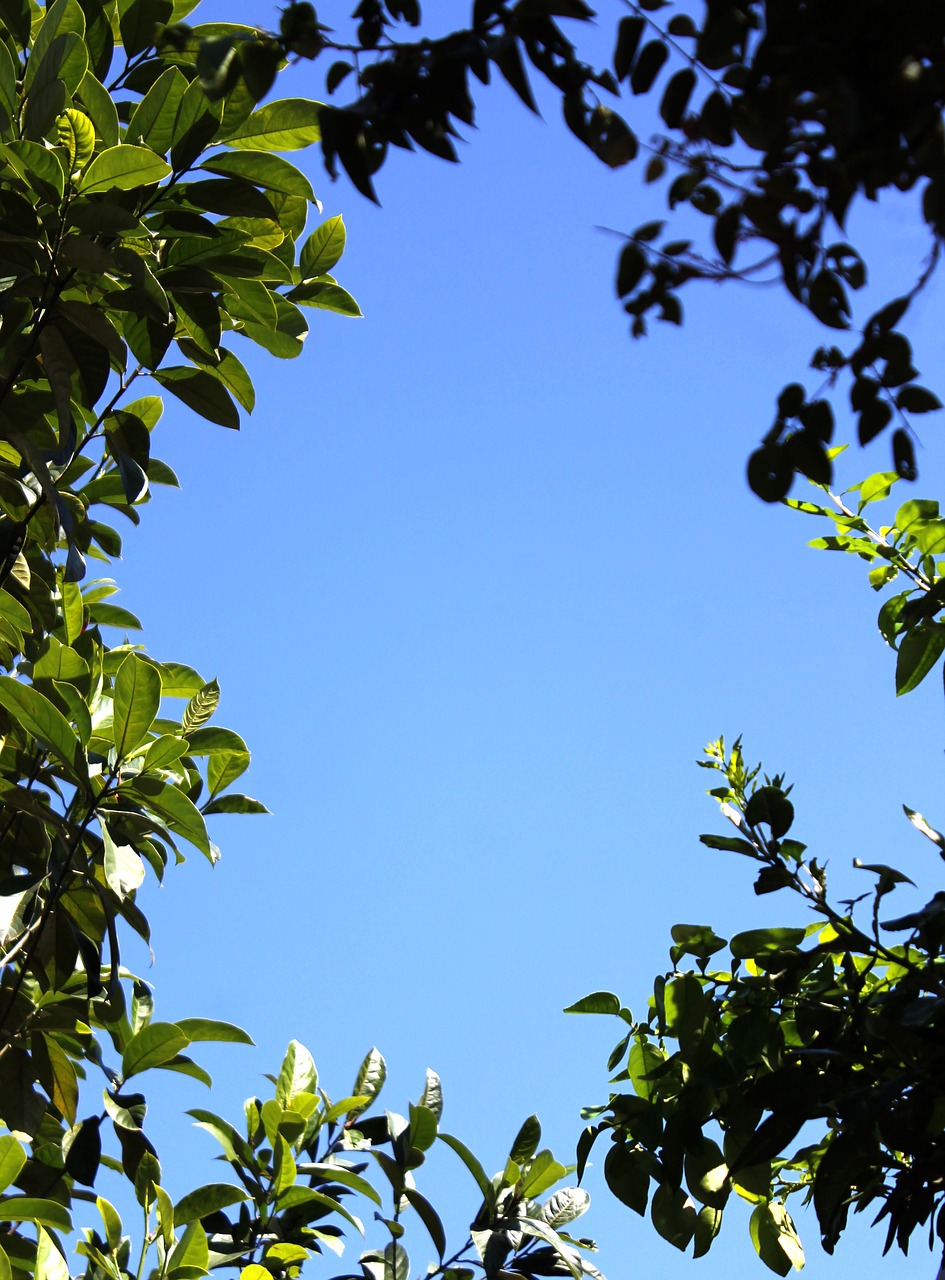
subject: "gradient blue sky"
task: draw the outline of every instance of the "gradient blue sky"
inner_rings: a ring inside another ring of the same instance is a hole
[[[682,331],[662,326],[634,345],[612,288],[618,242],[599,228],[632,229],[659,205],[634,171],[606,172],[564,129],[552,100],[542,123],[499,84],[479,94],[479,127],[458,166],[395,153],[378,181],[382,210],[324,176],[316,155],[297,157],[331,213],[344,213],[350,246],[336,273],[366,313],[358,322],[315,312],[304,355],[293,364],[249,356],[259,407],[238,435],[202,423],[170,405],[156,450],[180,472],[182,491],[157,493],[117,570],[124,605],[140,612],[154,656],[190,662],[224,687],[220,720],[245,735],[255,755],[247,787],[273,809],[273,817],[213,820],[224,860],[213,871],[196,856],[144,899],[153,921],[158,1017],[218,1016],[244,1024],[260,1047],[203,1053],[217,1081],[209,1098],[195,1082],[175,1077],[150,1093],[171,1193],[220,1176],[211,1140],[189,1128],[184,1108],[204,1105],[236,1118],[295,1036],[312,1048],[329,1092],[345,1095],[364,1051],[378,1044],[391,1067],[386,1105],[403,1111],[431,1065],[444,1077],[446,1126],[498,1169],[522,1118],[537,1110],[557,1155],[571,1159],[582,1106],[607,1097],[606,1053],[620,1034],[616,1021],[563,1017],[561,1008],[594,988],[614,989],[636,1011],[667,964],[670,925],[709,922],[720,932],[803,919],[793,901],[753,896],[749,866],[698,845],[699,832],[721,829],[694,761],[708,737],[743,734],[748,755],[796,781],[797,833],[831,868],[839,897],[867,888],[849,869],[853,856],[901,865],[926,889],[936,888],[934,850],[902,818],[903,801],[942,822],[940,685],[895,700],[892,656],[879,639],[865,565],[807,550],[815,523],[754,499],[743,480],[745,457],[770,423],[777,389],[804,372],[818,333],[799,309],[773,292],[692,291]],[[604,1193],[593,1169],[587,1232],[599,1238],[605,1275],[690,1276],[695,1265]],[[866,230],[891,278],[903,281],[922,245],[905,209],[880,206]],[[834,1261],[820,1253],[814,1220],[802,1221],[810,1279],[865,1272],[878,1258],[882,1240],[857,1222]],[[722,1238],[696,1270],[705,1278],[766,1273],[747,1240],[747,1210],[733,1205]],[[447,1152],[418,1184],[460,1227],[476,1208],[473,1184]],[[940,425],[929,418],[918,495],[941,493]],[[200,14],[276,25],[266,4],[217,0]],[[889,465],[886,441],[844,462],[847,483]],[[911,1262],[892,1256],[881,1265],[886,1280],[934,1272],[917,1237]],[[924,370],[942,364],[935,297],[925,307]],[[280,84],[292,96],[318,92],[303,65]],[[466,5],[427,5],[444,27],[463,18]],[[423,1270],[426,1238],[417,1225],[415,1270]],[[605,34],[622,8],[602,3]],[[322,4],[323,21],[351,7]]]

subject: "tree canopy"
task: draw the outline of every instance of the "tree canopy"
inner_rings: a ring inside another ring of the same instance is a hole
[[[375,180],[391,147],[420,149],[456,161],[455,139],[475,121],[474,84],[502,76],[529,109],[537,110],[529,77],[538,76],[558,93],[567,127],[606,165],[617,168],[639,160],[645,181],[664,187],[668,215],[626,233],[615,282],[636,338],[645,334],[648,318],[681,324],[683,287],[694,282],[774,285],[787,291],[825,331],[811,358],[812,383],[791,382],[778,394],[774,419],[749,463],[749,483],[764,500],[777,501],[787,495],[796,472],[828,484],[837,392],[844,391],[860,445],[890,429],[893,468],[907,480],[916,474],[913,418],[941,406],[936,395],[919,382],[904,321],[938,266],[945,218],[945,145],[941,115],[945,78],[943,14],[929,1],[797,5],[790,0],[709,0],[699,16],[661,0],[627,3],[616,26],[611,65],[595,69],[580,56],[580,30],[596,17],[584,0],[475,0],[466,29],[409,38],[424,21],[419,0],[363,0],[340,35],[307,2],[289,5],[276,35],[199,38],[188,25],[170,25],[163,36],[186,57],[195,56],[212,94],[240,83],[257,87],[260,60],[272,71],[283,56],[311,59],[325,68],[321,147],[330,173],[343,169],[361,192],[376,199]],[[915,192],[929,251],[895,297],[858,303],[870,265],[847,237],[846,226],[862,202]],[[653,111],[637,112],[634,98],[657,102],[663,133],[643,139]]]

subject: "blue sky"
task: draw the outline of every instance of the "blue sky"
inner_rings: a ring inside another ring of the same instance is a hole
[[[670,925],[709,922],[721,933],[804,918],[792,901],[753,895],[749,867],[698,845],[699,832],[721,829],[694,761],[708,737],[744,735],[747,754],[796,782],[797,834],[831,865],[838,898],[863,889],[849,869],[853,856],[898,864],[927,889],[935,887],[933,850],[902,818],[903,801],[942,821],[939,684],[898,701],[864,566],[806,549],[816,524],[753,498],[743,480],[746,456],[770,423],[778,388],[804,373],[818,334],[798,308],[773,292],[693,292],[682,331],[662,326],[634,345],[612,288],[618,242],[600,227],[632,229],[659,206],[634,171],[606,172],[563,128],[553,101],[539,122],[501,84],[479,94],[479,127],[458,166],[395,153],[379,178],[380,210],[323,174],[316,156],[292,156],[311,176],[329,214],[343,213],[350,243],[336,276],[361,302],[362,321],[314,313],[305,353],[291,364],[249,355],[259,406],[237,435],[169,409],[154,448],[180,473],[182,491],[157,493],[115,574],[155,656],[189,662],[223,686],[221,721],[242,733],[255,753],[247,788],[273,809],[273,817],[214,820],[224,859],[213,871],[196,856],[144,899],[153,923],[158,1017],[219,1016],[245,1025],[260,1046],[201,1054],[216,1078],[212,1096],[181,1077],[149,1091],[172,1194],[214,1177],[211,1141],[191,1130],[183,1109],[203,1105],[234,1117],[295,1036],[312,1048],[329,1093],[347,1094],[361,1056],[376,1043],[389,1061],[388,1107],[403,1111],[431,1065],[444,1077],[446,1126],[498,1169],[522,1118],[537,1110],[558,1156],[571,1159],[582,1105],[604,1100],[616,1022],[563,1017],[561,1008],[594,988],[615,989],[636,1012],[667,964]],[[600,1267],[613,1280],[644,1266],[672,1278],[695,1266],[605,1193],[593,1169],[587,1231],[601,1242]],[[820,1254],[814,1220],[802,1221],[811,1279],[870,1266],[882,1243],[857,1222],[833,1261]],[[419,1185],[459,1228],[475,1209],[473,1185],[447,1152]],[[737,1206],[699,1275],[763,1274]],[[906,212],[881,206],[866,231],[892,277],[917,251]],[[930,419],[917,496],[941,493],[940,427]],[[200,14],[275,24],[265,6],[221,0]],[[888,465],[887,443],[843,461],[848,483]],[[917,1237],[912,1264],[893,1256],[882,1264],[889,1280],[928,1265]],[[292,96],[317,92],[303,65],[280,84]],[[923,369],[942,358],[928,302]]]

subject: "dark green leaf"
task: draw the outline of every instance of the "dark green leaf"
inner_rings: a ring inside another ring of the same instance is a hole
[[[945,649],[945,629],[932,621],[922,621],[903,636],[898,650],[896,672],[896,687],[897,697],[909,692],[917,687],[936,664]]]
[[[173,366],[155,371],[152,375],[160,384],[175,395],[192,410],[211,422],[233,429],[239,429],[239,413],[228,392],[219,380],[205,371],[185,366]]]

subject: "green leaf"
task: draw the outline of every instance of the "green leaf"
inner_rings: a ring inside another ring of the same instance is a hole
[[[689,954],[701,959],[707,959],[726,946],[725,940],[716,935],[710,926],[678,924],[672,927],[671,935],[679,950],[679,954]]]
[[[228,1184],[207,1184],[185,1195],[174,1207],[174,1225],[181,1226],[199,1220],[226,1207],[249,1199],[249,1195],[243,1188]]]
[[[355,318],[361,317],[362,313],[355,299],[342,287],[329,281],[315,280],[307,280],[284,295],[288,301],[300,305],[329,311]]]
[[[154,1188],[156,1200],[155,1208],[158,1230],[165,1249],[172,1248],[174,1241],[174,1206],[170,1196],[163,1187],[157,1184]]]
[[[567,1169],[554,1158],[550,1150],[546,1149],[539,1152],[523,1167],[520,1184],[521,1194],[530,1198],[537,1198],[566,1175]]]
[[[364,1228],[360,1220],[349,1212],[340,1201],[324,1193],[311,1188],[299,1185],[292,1185],[279,1198],[279,1206],[280,1210],[311,1206],[337,1213],[352,1225],[363,1235]]]
[[[209,421],[231,429],[239,429],[240,422],[239,413],[229,393],[219,380],[205,371],[186,366],[174,366],[153,371],[151,376],[195,412]]]
[[[721,836],[710,834],[704,834],[699,837],[701,843],[712,849],[735,852],[748,856],[755,856],[756,851],[753,845],[748,841],[738,837]]]
[[[191,1221],[166,1262],[166,1272],[169,1280],[194,1280],[209,1273],[209,1249],[207,1235],[199,1221]]]
[[[175,1025],[191,1042],[238,1043],[253,1046],[254,1042],[247,1032],[235,1025],[227,1022],[205,1018],[180,1018]]]
[[[80,111],[69,108],[57,122],[57,132],[59,144],[67,149],[71,169],[83,168],[93,154],[95,142],[95,131],[91,120]]]
[[[915,689],[936,664],[945,649],[945,629],[931,621],[922,621],[903,636],[898,650],[896,672],[896,696],[901,696]]]
[[[323,223],[313,231],[302,248],[299,260],[299,266],[304,280],[322,276],[331,271],[343,255],[346,238],[346,233],[342,217],[336,216]]]
[[[55,153],[29,140],[15,140],[9,143],[0,143],[0,158],[6,160],[15,173],[19,175],[29,187],[35,187],[39,195],[52,203],[57,203],[61,200],[64,189],[64,171]]]
[[[207,779],[208,787],[211,797],[214,797],[242,775],[250,765],[250,753],[246,751],[213,753],[208,762]]]
[[[356,1116],[370,1104],[371,1099],[363,1095],[356,1095],[340,1099],[327,1108],[325,1115],[325,1123],[331,1123],[344,1116],[350,1115]]]
[[[165,821],[170,830],[186,838],[211,861],[215,861],[215,855],[210,845],[203,816],[185,792],[171,783],[165,783],[151,776],[140,775],[124,789],[129,798],[145,805]]]
[[[233,148],[265,151],[284,151],[304,148],[320,140],[319,117],[319,104],[308,100],[289,98],[273,102],[254,112],[237,129],[221,140]]]
[[[223,111],[223,100],[210,101],[198,80],[194,80],[184,93],[175,122],[170,155],[172,166],[179,172],[188,169],[211,143],[219,130]]]
[[[194,669],[181,663],[165,663],[155,662],[154,664],[160,672],[162,680],[162,696],[167,697],[182,697],[191,698],[207,685],[200,674]]]
[[[732,956],[737,959],[759,959],[767,955],[773,955],[792,951],[799,947],[806,935],[804,928],[772,927],[772,928],[743,931],[732,938],[729,945]]]
[[[669,1184],[662,1184],[654,1194],[651,1205],[651,1219],[658,1233],[671,1244],[682,1251],[685,1251],[695,1232],[697,1215],[694,1204],[684,1191]]]
[[[897,511],[894,520],[895,526],[904,534],[916,532],[917,528],[931,520],[937,519],[939,515],[939,503],[933,500],[919,499],[912,499],[901,505]]]
[[[365,1179],[351,1170],[333,1163],[314,1163],[304,1165],[305,1176],[314,1176],[349,1188],[365,1196],[380,1207],[383,1200],[373,1186]]]
[[[179,761],[188,751],[188,742],[183,738],[172,735],[163,735],[150,743],[142,760],[142,772],[154,771],[168,769]]]
[[[81,680],[89,674],[89,666],[74,649],[63,645],[51,634],[44,641],[45,650],[33,664],[33,679],[46,678],[63,681]],[[27,634],[31,628],[27,626]]]
[[[441,1261],[446,1251],[446,1235],[440,1218],[436,1211],[429,1201],[413,1188],[405,1187],[404,1196],[410,1205],[415,1209],[430,1237]]]
[[[542,1208],[542,1220],[556,1231],[583,1216],[590,1204],[590,1195],[582,1188],[568,1187],[560,1190],[551,1197]]]
[[[191,1109],[186,1113],[195,1120],[197,1126],[213,1135],[223,1148],[226,1158],[232,1162],[251,1168],[255,1162],[252,1150],[239,1133],[226,1121],[208,1111],[201,1109]]]
[[[290,1107],[293,1099],[297,1093],[314,1093],[317,1088],[318,1076],[314,1060],[308,1049],[297,1040],[291,1040],[282,1063],[276,1086],[276,1099],[283,1107]]]
[[[752,1213],[749,1226],[752,1240],[761,1260],[778,1275],[786,1275],[794,1268],[801,1271],[805,1261],[803,1249],[790,1216],[784,1205],[775,1200],[757,1206]]]
[[[175,14],[173,0],[118,0],[118,15],[121,40],[128,57],[142,53],[153,45],[156,27],[170,22]]]
[[[52,751],[69,770],[87,778],[87,767],[81,745],[74,731],[60,711],[34,688],[10,676],[0,676],[0,704],[26,732]]]
[[[682,1043],[691,1040],[701,1031],[705,1012],[706,998],[701,983],[692,973],[675,976],[666,982],[664,990],[664,1007],[667,1032]]]
[[[694,1258],[704,1257],[708,1252],[712,1242],[719,1233],[722,1221],[722,1210],[706,1205],[699,1212],[697,1217],[694,1241]]]
[[[686,1182],[692,1195],[703,1204],[720,1209],[724,1206],[729,1194],[728,1168],[722,1152],[717,1143],[710,1139],[703,1137],[701,1146],[687,1151],[685,1158],[685,1170]]]
[[[596,992],[583,998],[565,1009],[564,1013],[581,1014],[601,1014],[618,1015],[622,1004],[617,996],[609,992]]]
[[[370,1050],[361,1063],[352,1092],[354,1096],[364,1096],[374,1100],[380,1093],[386,1080],[387,1070],[385,1061],[381,1053],[375,1047]]]
[[[301,197],[310,203],[317,204],[316,197],[309,181],[296,167],[280,157],[264,152],[243,149],[237,152],[216,154],[201,163],[200,168],[219,175],[246,178],[263,189]]]
[[[85,16],[78,0],[57,0],[54,4],[46,9],[45,14],[33,41],[24,79],[24,87],[28,94],[41,68],[46,54],[57,38],[69,32],[83,38],[86,30]]]
[[[576,1150],[576,1170],[579,1181],[583,1179],[590,1153],[597,1138],[602,1130],[601,1126],[587,1125],[579,1137]]]
[[[26,1162],[26,1153],[16,1138],[9,1134],[0,1136],[0,1191],[3,1191],[15,1181]]]
[[[123,630],[141,630],[141,623],[137,616],[122,607],[104,602],[96,602],[91,611],[93,620],[100,626],[111,626]]]
[[[84,195],[116,189],[129,191],[157,183],[170,174],[171,166],[161,157],[147,147],[123,144],[105,150],[93,159],[78,181],[77,189]]]
[[[631,1082],[636,1093],[648,1101],[658,1092],[657,1087],[650,1077],[652,1073],[662,1066],[667,1056],[655,1045],[638,1036],[630,1050],[628,1065]]]
[[[486,1204],[490,1210],[494,1210],[496,1199],[495,1189],[478,1160],[466,1146],[457,1138],[445,1133],[441,1132],[437,1136],[458,1155],[474,1178]]]
[[[759,788],[750,796],[745,806],[745,819],[749,825],[756,826],[760,823],[768,825],[774,838],[778,839],[785,835],[793,823],[794,815],[793,805],[781,788],[770,784]]]
[[[410,1121],[407,1138],[408,1145],[418,1151],[426,1151],[431,1147],[437,1137],[437,1117],[428,1107],[411,1103],[409,1107],[409,1117]]]
[[[72,1223],[70,1214],[64,1206],[49,1200],[16,1195],[0,1198],[0,1221],[9,1222],[33,1222],[71,1233]]]
[[[69,1266],[58,1244],[43,1227],[39,1226],[36,1231],[36,1252],[34,1280],[70,1280]]]
[[[255,394],[252,382],[245,368],[237,357],[225,347],[219,350],[219,362],[214,371],[215,375],[247,412],[251,413],[255,406]]]
[[[192,731],[198,728],[211,718],[219,703],[220,691],[218,682],[214,678],[194,693],[185,709],[182,719],[182,730],[189,737],[193,736]]]
[[[120,1216],[112,1204],[102,1197],[96,1197],[96,1204],[102,1217],[106,1233],[106,1238],[109,1248],[113,1250],[117,1249],[121,1241],[122,1235],[122,1224]]]
[[[202,813],[206,816],[217,814],[244,814],[267,815],[272,813],[262,802],[237,792],[216,797],[202,807]]]
[[[120,131],[118,115],[114,100],[99,80],[89,70],[83,79],[78,89],[77,97],[92,121],[98,135],[107,147],[117,146],[120,140]]]
[[[127,1079],[148,1069],[165,1065],[190,1044],[189,1039],[176,1024],[152,1022],[135,1034],[125,1048],[122,1058],[122,1077]]]
[[[123,900],[143,883],[145,876],[145,869],[141,858],[135,849],[129,845],[117,843],[112,837],[106,821],[102,818],[100,825],[105,850],[104,859],[104,870],[107,883],[119,899]]]
[[[145,145],[158,155],[164,156],[170,148],[180,105],[189,82],[177,67],[171,66],[161,74],[135,108],[129,121],[126,137],[128,143]]]
[[[126,758],[146,737],[159,710],[162,693],[161,676],[155,667],[135,653],[129,653],[122,662],[115,680],[114,691],[113,740],[119,761]]]
[[[541,1137],[541,1126],[537,1115],[532,1114],[523,1123],[512,1145],[509,1155],[509,1159],[517,1164],[530,1160],[536,1151]]]

